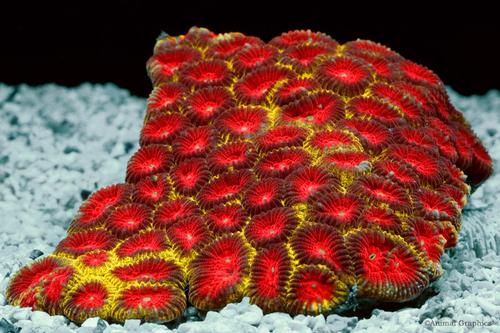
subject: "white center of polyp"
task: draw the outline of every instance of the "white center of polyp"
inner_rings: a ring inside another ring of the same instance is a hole
[[[143,302],[146,303],[151,301],[151,297],[147,296],[146,296],[144,297],[143,298]]]

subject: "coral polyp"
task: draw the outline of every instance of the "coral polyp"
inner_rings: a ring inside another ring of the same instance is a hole
[[[169,167],[169,159],[171,158],[170,154],[167,150],[167,147],[162,145],[151,145],[142,147],[133,155],[128,164],[127,169],[126,180],[129,182],[134,183],[145,177],[166,171]]]
[[[135,203],[117,207],[110,215],[106,221],[107,226],[118,238],[124,238],[135,233],[139,230],[145,227],[150,216],[150,209],[146,205]]]
[[[93,316],[100,316],[104,311],[104,307],[108,304],[109,291],[102,282],[92,281],[83,284],[65,298],[64,307],[64,314],[69,317],[74,318],[78,321],[80,321],[89,314]]]
[[[190,96],[187,102],[187,106],[189,110],[189,116],[194,121],[201,124],[209,122],[210,120],[214,118],[226,109],[232,105],[231,97],[224,87],[208,87],[198,91],[194,94]]]
[[[335,274],[327,268],[313,265],[305,265],[300,267],[292,274],[290,292],[288,296],[289,304],[289,311],[292,313],[298,313],[315,314],[323,312],[328,312],[339,304],[345,301],[347,294],[347,288],[345,284],[337,278]]]
[[[309,122],[318,125],[322,125],[336,121],[343,116],[343,104],[339,97],[333,94],[327,93],[320,93],[313,95],[309,95],[302,98],[294,103],[290,103],[283,107],[282,116],[282,120],[285,122]]]
[[[181,269],[177,264],[165,261],[166,260],[151,258],[146,258],[146,259],[124,266],[118,267],[113,270],[113,274],[122,281],[126,282],[133,281],[147,281],[170,282],[181,282],[183,277]]]
[[[118,307],[116,311],[116,316],[118,320],[123,320],[130,316],[149,321],[169,321],[181,315],[186,306],[186,301],[183,294],[183,290],[177,287],[169,285],[141,285],[137,286],[133,286],[123,291],[119,297],[118,302]]]
[[[461,113],[451,103],[441,79],[429,69],[406,59],[387,47],[371,41],[358,40],[341,44],[325,34],[308,30],[289,31],[268,42],[238,33],[216,34],[204,28],[192,28],[185,36],[160,36],[146,65],[153,87],[146,106],[144,124],[140,135],[139,148],[129,160],[124,183],[100,188],[82,204],[72,220],[67,236],[59,243],[53,253],[20,269],[12,278],[5,295],[9,303],[63,315],[78,323],[96,315],[114,323],[132,319],[161,322],[179,319],[189,304],[201,310],[217,310],[246,296],[266,312],[283,311],[292,314],[324,314],[357,311],[357,305],[409,301],[421,295],[427,287],[444,273],[440,261],[445,250],[458,245],[462,211],[470,194],[492,174],[492,159]]]
[[[319,82],[327,88],[332,90],[340,94],[350,97],[362,94],[369,85],[372,80],[371,72],[367,65],[362,61],[352,58],[335,58],[332,60],[327,60],[320,65],[317,70],[317,75]]]

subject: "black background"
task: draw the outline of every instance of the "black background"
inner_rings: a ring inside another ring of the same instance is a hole
[[[112,82],[140,96],[147,96],[152,88],[145,71],[145,62],[151,54],[157,36],[163,31],[172,35],[185,34],[192,25],[203,26],[215,32],[241,31],[268,41],[273,37],[291,29],[309,29],[329,34],[341,43],[358,38],[370,39],[383,43],[410,59],[431,68],[450,86],[462,94],[482,94],[491,89],[500,89],[500,18],[495,17],[496,9],[484,5],[470,4],[460,12],[426,6],[420,3],[400,2],[401,9],[394,6],[382,8],[377,4],[369,6],[363,3],[329,2],[329,6],[310,1],[280,3],[276,4],[235,1],[230,3],[181,1],[148,2],[144,1],[121,1],[110,3],[67,2],[56,4],[21,2],[3,11],[0,18],[0,82],[11,84],[27,83],[33,85],[52,82],[73,87],[84,82]]]

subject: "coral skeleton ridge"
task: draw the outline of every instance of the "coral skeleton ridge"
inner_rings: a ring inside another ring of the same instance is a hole
[[[27,265],[14,275],[7,290],[7,300],[14,305],[27,306],[54,314],[61,314],[78,323],[96,315],[114,323],[133,318],[163,323],[180,317],[189,303],[202,310],[218,309],[245,296],[267,312],[282,311],[294,314],[336,313],[351,306],[352,299],[403,303],[418,296],[443,273],[439,260],[445,249],[456,245],[461,224],[461,212],[469,194],[492,174],[492,160],[459,111],[450,103],[444,85],[432,71],[375,42],[360,40],[340,44],[325,34],[308,31],[290,31],[267,42],[238,33],[215,34],[203,28],[192,28],[185,36],[162,36],[156,43],[152,57],[147,61],[147,70],[153,84],[140,137],[140,149],[130,158],[124,182],[96,190],[80,207],[65,237],[51,255]]]

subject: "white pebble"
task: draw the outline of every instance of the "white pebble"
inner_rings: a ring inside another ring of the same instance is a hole
[[[141,322],[141,320],[137,319],[127,319],[124,324],[124,328],[130,331],[138,330],[140,326]]]
[[[29,308],[20,308],[13,313],[12,318],[16,320],[17,321],[21,320],[28,319],[31,312],[31,309]]]
[[[43,326],[52,326],[53,322],[52,319],[48,313],[41,311],[33,311],[31,315],[31,320],[38,325]]]
[[[99,321],[99,317],[92,317],[87,319],[82,323],[81,327],[90,327],[94,328],[97,327],[98,321]]]

